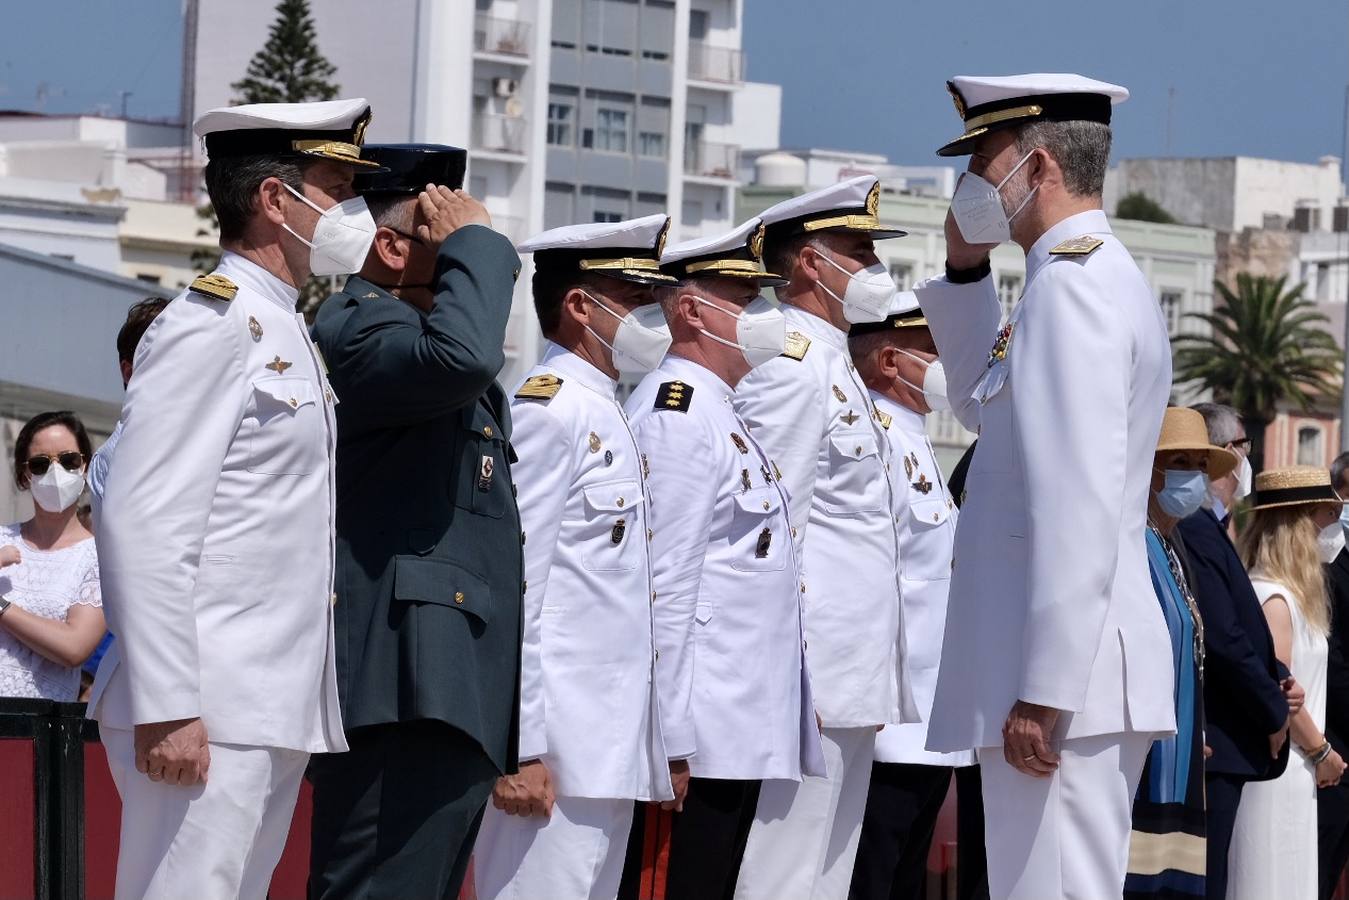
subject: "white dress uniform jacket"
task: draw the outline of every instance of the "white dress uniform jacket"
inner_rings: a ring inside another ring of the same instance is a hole
[[[951,568],[958,513],[939,467],[926,432],[926,417],[873,390],[871,396],[890,445],[895,488],[895,513],[899,524],[900,592],[905,630],[906,656],[914,697],[922,722],[888,725],[876,736],[875,759],[882,762],[959,767],[975,763],[974,752],[936,753],[924,749],[942,651]]]
[[[772,464],[732,408],[733,389],[706,367],[672,354],[643,380],[626,404],[634,434],[649,462],[656,646],[661,655],[656,670],[666,748],[672,758],[689,757],[691,774],[704,779],[800,779],[802,774],[825,774],[802,644],[801,574],[790,532],[787,501]]]
[[[568,797],[653,800],[673,798],[654,684],[655,655],[652,634],[653,589],[650,568],[644,463],[615,394],[616,382],[584,360],[550,342],[542,360],[526,377],[550,376],[561,381],[551,398],[512,400],[513,446],[520,460],[512,468],[526,541],[520,737],[520,760],[542,759],[550,770],[557,795]]]
[[[916,290],[944,362],[958,417],[981,437],[970,469],[957,536],[945,640],[927,746],[935,751],[1002,746],[1001,727],[1017,699],[1064,710],[1055,736],[1066,739],[1125,732],[1169,732],[1174,729],[1173,680],[1166,627],[1151,586],[1144,541],[1146,509],[1154,452],[1171,385],[1171,361],[1165,323],[1155,298],[1125,247],[1113,235],[1103,211],[1088,211],[1069,218],[1049,229],[1028,252],[1026,286],[1008,341],[999,340],[1000,307],[991,276],[968,286],[933,278]],[[996,368],[1007,380],[981,404],[972,399],[979,382]],[[1005,343],[1005,359],[989,367],[994,342]]]
[[[202,717],[211,742],[316,752],[346,750],[337,699],[333,653],[334,395],[296,304],[298,291],[246,259],[226,251],[216,271],[237,285],[237,294],[228,302],[186,290],[155,319],[139,345],[121,419],[118,449],[107,474],[97,531],[105,606],[116,640],[99,671],[89,710],[106,726],[128,730],[136,724]]]
[[[732,402],[765,452],[779,465],[789,504],[791,527],[806,575],[805,622],[808,661],[816,707],[826,727],[845,728],[918,720],[907,676],[897,577],[898,538],[893,510],[889,445],[875,417],[869,394],[849,359],[845,333],[817,316],[784,304],[789,340],[789,352],[752,370],[739,384]]]

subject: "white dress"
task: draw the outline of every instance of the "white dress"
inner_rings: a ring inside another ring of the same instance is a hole
[[[0,569],[0,593],[17,606],[35,615],[54,620],[65,620],[71,607],[77,604],[101,607],[101,593],[95,541],[91,538],[58,550],[44,551],[35,549],[23,542],[18,523],[0,526],[0,547],[13,545],[19,548],[22,559],[20,563]],[[69,668],[47,659],[0,627],[0,696],[46,699],[67,702],[77,700],[80,684],[79,667]]]
[[[1284,774],[1272,781],[1247,783],[1242,793],[1229,854],[1228,900],[1315,900],[1318,894],[1317,792],[1314,766],[1294,747]],[[1324,727],[1326,698],[1327,637],[1311,626],[1300,611],[1294,594],[1281,584],[1254,576],[1251,583],[1262,605],[1273,595],[1283,595],[1291,612],[1293,635],[1290,672],[1306,692],[1305,707],[1319,730]]]

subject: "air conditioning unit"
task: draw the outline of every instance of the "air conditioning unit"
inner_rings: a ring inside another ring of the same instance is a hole
[[[517,79],[502,77],[492,79],[494,93],[498,97],[507,98],[517,95],[519,88],[519,83]]]

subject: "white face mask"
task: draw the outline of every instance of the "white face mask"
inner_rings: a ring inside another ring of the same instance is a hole
[[[846,321],[855,324],[884,321],[897,289],[884,264],[879,262],[855,272],[850,271],[832,259],[821,250],[816,255],[831,266],[849,276],[849,283],[842,298],[821,282],[817,282],[831,297],[842,304]]]
[[[614,366],[623,372],[643,373],[655,368],[662,361],[672,341],[670,330],[659,303],[650,303],[638,307],[624,316],[620,316],[587,292],[581,292],[598,307],[617,320],[619,324],[612,343],[608,342],[587,325],[586,329],[611,351]]]
[[[1234,500],[1240,500],[1250,495],[1252,488],[1253,473],[1251,465],[1248,458],[1243,456],[1237,472],[1237,484],[1234,494]]]
[[[60,513],[70,508],[80,498],[85,486],[84,472],[70,472],[54,461],[42,476],[30,482],[30,487],[35,503],[44,510],[50,513]]]
[[[738,313],[724,308],[704,299],[695,297],[696,302],[718,310],[736,319],[736,341],[728,341],[703,329],[699,332],[716,342],[739,349],[750,367],[754,368],[782,354],[785,349],[786,324],[784,315],[766,297],[760,296],[749,303]]]
[[[921,387],[910,382],[901,376],[897,376],[899,381],[914,390],[923,394],[924,401],[931,411],[935,412],[950,409],[950,404],[946,394],[946,379],[943,366],[940,360],[928,361],[907,350],[896,348],[898,352],[919,362],[926,367]]]
[[[1009,216],[1003,204],[1001,190],[1032,155],[1033,151],[1022,158],[996,187],[979,175],[967,171],[961,175],[952,199],[951,208],[962,236],[971,245],[1001,244],[1011,239],[1010,221],[1023,210],[1038,190],[1038,185],[1031,189],[1018,207]]]
[[[377,227],[363,197],[354,197],[324,210],[302,194],[286,184],[286,190],[321,215],[316,224],[312,241],[304,239],[287,224],[281,226],[292,235],[310,248],[310,267],[312,275],[325,276],[355,273],[361,270],[372,245]]]
[[[1337,520],[1321,530],[1318,536],[1318,550],[1322,564],[1332,564],[1346,545],[1346,537],[1341,522]]]

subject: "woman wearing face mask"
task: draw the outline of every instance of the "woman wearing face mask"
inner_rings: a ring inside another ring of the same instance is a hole
[[[1203,624],[1186,572],[1188,564],[1176,529],[1179,522],[1199,509],[1208,494],[1210,478],[1223,478],[1240,463],[1236,454],[1210,444],[1203,417],[1192,410],[1172,407],[1166,410],[1156,452],[1148,504],[1147,550],[1152,583],[1169,631],[1175,679],[1176,733],[1152,743],[1134,801],[1129,869],[1126,877],[1124,897],[1205,897],[1204,869],[1205,813],[1203,678]]]
[[[1273,636],[1276,654],[1306,691],[1305,705],[1291,718],[1292,755],[1284,773],[1275,780],[1246,785],[1239,808],[1230,853],[1231,874],[1227,896],[1236,900],[1278,897],[1282,900],[1312,900],[1318,893],[1318,851],[1317,788],[1338,784],[1346,764],[1325,738],[1327,635],[1330,623],[1330,607],[1318,554],[1317,536],[1322,527],[1337,520],[1343,505],[1333,489],[1325,468],[1295,467],[1262,472],[1255,478],[1254,515],[1240,537],[1239,548]]]
[[[76,512],[92,448],[83,423],[71,412],[42,412],[25,424],[16,441],[14,474],[19,487],[32,492],[35,515],[26,521],[0,527],[0,661],[0,696],[43,698],[65,702],[74,701],[79,691],[81,665],[90,656],[105,632],[97,557],[92,534],[80,522]]]

